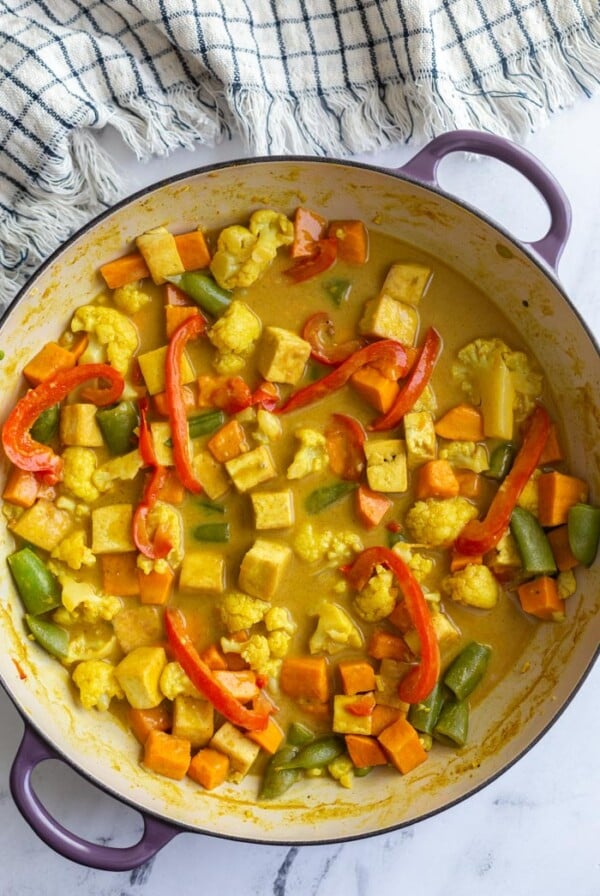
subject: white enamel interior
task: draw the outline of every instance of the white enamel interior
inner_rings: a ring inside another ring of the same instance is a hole
[[[427,250],[478,284],[518,325],[525,338],[553,380],[563,409],[573,469],[591,483],[593,495],[600,494],[599,433],[600,366],[596,347],[579,319],[548,274],[501,232],[464,207],[435,192],[371,168],[308,160],[265,160],[187,175],[124,204],[68,245],[34,280],[0,326],[0,342],[7,356],[0,365],[0,419],[4,419],[22,387],[19,372],[25,361],[47,341],[59,335],[74,308],[95,296],[100,288],[97,266],[127,250],[136,234],[161,224],[178,231],[197,226],[210,229],[248,218],[248,211],[264,204],[291,212],[298,204],[316,207],[331,218],[360,217],[371,226]],[[207,794],[191,782],[174,783],[140,769],[137,743],[109,715],[80,711],[67,687],[67,672],[24,638],[21,610],[4,563],[0,557],[0,677],[22,713],[64,757],[93,780],[142,809],[192,829],[239,838],[276,842],[310,842],[354,837],[414,821],[464,797],[508,766],[543,733],[584,678],[600,642],[600,618],[596,612],[600,567],[578,574],[580,593],[570,601],[570,624],[539,626],[526,675],[519,668],[486,699],[486,711],[476,715],[469,746],[455,755],[445,751],[443,764],[433,758],[405,778],[392,771],[372,776],[349,792],[326,780],[313,781],[310,788],[293,790],[291,798],[262,809],[254,805],[255,780]],[[11,536],[2,534],[2,553],[12,550]],[[17,659],[27,678],[21,681],[13,660]]]

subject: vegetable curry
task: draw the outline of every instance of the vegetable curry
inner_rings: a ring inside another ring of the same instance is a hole
[[[357,221],[326,221],[317,211],[300,208],[291,216],[266,208],[216,234],[158,229],[140,235],[128,255],[107,262],[99,272],[103,288],[96,301],[78,308],[57,341],[46,345],[23,369],[27,389],[3,425],[2,440],[9,467],[3,494],[4,520],[16,543],[7,561],[24,608],[24,632],[69,669],[73,699],[90,712],[114,712],[140,742],[140,760],[149,773],[191,779],[206,790],[256,773],[256,800],[273,800],[326,774],[349,788],[370,772],[408,774],[434,751],[459,750],[468,740],[469,714],[483,711],[487,694],[515,664],[525,661],[535,625],[568,624],[578,565],[594,562],[600,531],[600,511],[563,453],[560,422],[548,381],[508,320],[476,288],[440,262]]]

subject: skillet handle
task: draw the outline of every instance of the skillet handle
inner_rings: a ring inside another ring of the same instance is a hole
[[[11,769],[10,786],[13,798],[22,815],[36,833],[49,847],[62,856],[75,862],[98,870],[123,871],[134,869],[145,863],[182,830],[143,813],[144,831],[140,840],[132,846],[123,848],[103,846],[85,840],[70,832],[51,816],[34,792],[31,781],[32,772],[40,762],[50,759],[61,759],[26,723],[24,734]]]
[[[545,236],[534,242],[523,243],[533,250],[556,271],[559,260],[569,235],[571,224],[571,209],[569,201],[561,186],[543,164],[524,148],[500,136],[469,130],[458,130],[443,134],[435,138],[398,171],[402,175],[432,186],[439,186],[436,175],[439,164],[445,156],[454,152],[461,151],[493,157],[505,163],[523,175],[539,192],[549,208],[551,219],[550,227]]]

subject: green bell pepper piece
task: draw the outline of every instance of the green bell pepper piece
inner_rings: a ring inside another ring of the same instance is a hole
[[[135,431],[139,424],[139,412],[136,403],[125,400],[112,407],[99,409],[96,412],[96,420],[111,454],[116,455],[122,455],[133,449],[137,441]]]
[[[60,409],[58,404],[45,409],[39,416],[30,429],[30,433],[33,439],[43,444],[48,444],[56,437],[58,433]]]

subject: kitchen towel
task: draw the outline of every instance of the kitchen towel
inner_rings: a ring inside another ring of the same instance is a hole
[[[140,159],[199,141],[212,145],[237,130],[252,154],[299,153],[340,156],[377,149],[398,141],[419,141],[450,128],[471,127],[522,138],[553,113],[596,88],[600,80],[600,2],[594,0],[278,0],[0,0],[0,308],[39,262],[88,219],[127,191],[94,137],[94,131],[112,124]]]

